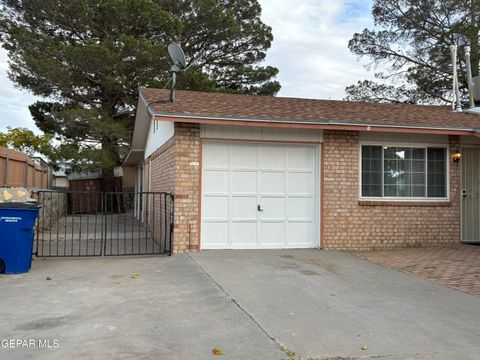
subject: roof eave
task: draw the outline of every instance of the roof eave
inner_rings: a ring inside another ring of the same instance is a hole
[[[310,121],[306,120],[254,119],[226,117],[201,116],[185,114],[160,113],[156,112],[154,115],[155,120],[164,121],[193,123],[214,124],[245,126],[259,126],[272,127],[297,128],[349,131],[393,132],[400,133],[411,133],[432,134],[453,135],[480,136],[478,129],[466,128],[433,127],[425,126],[399,125],[377,124],[366,124],[354,122],[346,122],[335,120]]]
[[[144,155],[145,151],[142,149],[130,149],[124,159],[122,163],[122,165],[127,166],[135,166],[141,163],[144,159]]]

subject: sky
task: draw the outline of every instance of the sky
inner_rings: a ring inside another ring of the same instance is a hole
[[[371,13],[372,0],[258,0],[262,6],[262,20],[272,28],[274,38],[272,46],[267,53],[265,64],[277,67],[280,71],[278,77],[282,87],[278,96],[328,99],[343,99],[345,87],[360,80],[373,78],[373,74],[367,71],[364,66],[367,62],[358,60],[348,49],[347,44],[353,34],[373,25]],[[37,100],[25,90],[17,89],[7,77],[8,57],[5,51],[0,49],[0,102],[2,106],[0,117],[0,131],[5,130],[7,126],[29,128],[40,134],[29,113],[28,106]]]

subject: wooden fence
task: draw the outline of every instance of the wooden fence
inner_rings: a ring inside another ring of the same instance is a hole
[[[49,178],[49,168],[41,165],[33,160],[25,154],[20,152],[2,147],[0,147],[0,187],[20,187],[40,189],[48,189],[50,185]]]

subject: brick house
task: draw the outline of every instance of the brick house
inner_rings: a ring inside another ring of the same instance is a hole
[[[282,248],[311,248],[360,250],[480,241],[479,183],[480,139],[478,115],[454,112],[449,107],[394,104],[379,104],[177,91],[175,103],[169,102],[169,91],[141,88],[139,96],[131,148],[123,164],[137,167],[136,191],[167,191],[175,194],[174,252],[203,249]]]

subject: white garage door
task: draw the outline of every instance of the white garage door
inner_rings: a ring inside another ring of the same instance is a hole
[[[318,147],[313,146],[215,142],[204,142],[202,154],[202,210],[201,241],[203,249],[243,249],[266,248],[303,248],[319,246],[318,223]]]

